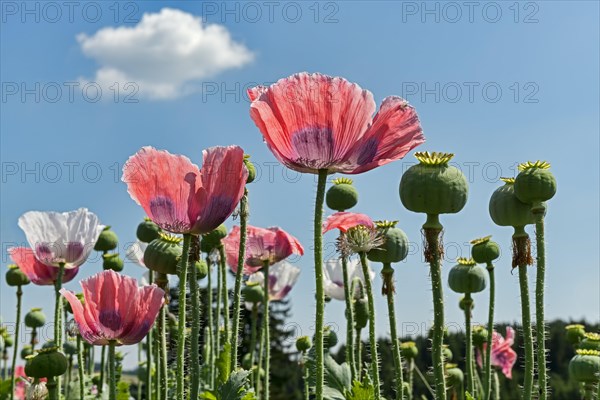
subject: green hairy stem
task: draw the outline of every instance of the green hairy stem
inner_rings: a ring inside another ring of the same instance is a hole
[[[221,288],[223,307],[224,329],[224,334],[225,342],[228,343],[230,339],[229,326],[229,294],[227,286],[227,279],[226,261],[224,249],[223,244],[219,248],[220,261],[221,279]]]
[[[474,383],[475,379],[473,365],[473,347],[472,338],[471,315],[471,309],[472,299],[470,293],[466,293],[464,298],[465,302],[465,308],[464,312],[465,316],[466,344],[466,370],[467,388],[468,392],[474,395],[475,394],[474,387]]]
[[[347,262],[347,258],[343,256],[341,257],[342,267],[344,291],[346,306],[347,329],[346,332],[346,346],[345,350],[346,356],[346,360],[351,368],[351,373],[352,381],[356,379],[357,374],[353,348],[354,346],[353,333],[354,321],[352,301],[352,296],[354,295],[354,291],[350,292]],[[339,235],[343,235],[342,231]]]
[[[80,335],[77,335],[77,357],[78,367],[77,365],[78,373],[80,399],[84,399],[85,397],[84,371],[83,348],[82,339]]]
[[[192,316],[191,337],[191,345],[190,349],[191,353],[190,374],[191,379],[190,398],[193,399],[197,399],[199,394],[200,376],[200,358],[199,347],[200,325],[200,296],[197,279],[197,272],[195,266],[192,266],[189,271],[190,275],[189,279],[189,283],[191,299]]]
[[[391,336],[391,339],[393,347],[393,356],[395,368],[396,390],[396,399],[400,400],[404,400],[403,368],[400,350],[400,344],[397,333],[394,297],[394,284],[393,279],[394,271],[390,263],[384,263],[384,267],[382,272],[382,276],[384,280],[384,287],[388,288],[386,292]]]
[[[152,396],[152,373],[153,335],[153,331],[154,330],[150,329],[146,338],[147,347],[146,352],[146,385],[145,389],[146,393],[146,398],[151,400]],[[151,270],[149,270],[149,282],[154,282],[154,272]]]
[[[525,353],[525,369],[524,374],[523,397],[525,399],[532,399],[534,356],[530,314],[530,303],[528,287],[527,265],[521,265],[518,267],[519,273],[520,290],[521,298],[522,324]]]
[[[21,314],[22,302],[22,295],[23,293],[22,288],[19,284],[17,287],[16,297],[17,295],[17,305],[15,327],[14,342],[14,346],[12,362],[11,367],[11,397],[10,395],[11,400],[15,399],[14,398],[15,380],[15,375],[16,361],[18,350],[19,341],[20,325]]]
[[[108,347],[108,354],[109,390],[109,400],[116,400],[116,386],[115,361],[115,342],[110,340]]]
[[[177,399],[185,399],[184,380],[184,368],[185,346],[186,330],[185,332],[186,318],[186,301],[187,271],[188,267],[191,238],[191,234],[183,234],[183,249],[179,269],[179,295],[178,300],[179,304],[178,317],[177,355],[176,384]]]
[[[493,333],[494,321],[495,291],[495,281],[494,266],[490,261],[487,265],[490,283],[489,296],[488,322],[487,331],[487,343],[485,357],[485,364],[484,366],[485,370],[484,393],[484,400],[490,400],[491,390],[491,347]]]
[[[238,262],[235,283],[233,298],[234,299],[233,310],[232,343],[231,366],[232,372],[238,366],[238,342],[240,326],[241,291],[242,286],[243,270],[245,257],[247,228],[247,223],[249,215],[248,206],[248,192],[246,188],[240,202],[240,244],[238,256]],[[253,353],[254,349],[251,350]]]
[[[265,346],[265,375],[264,396],[264,400],[269,400],[269,395],[270,389],[269,385],[270,381],[270,350],[269,305],[269,263],[268,261],[264,263],[264,287],[263,318],[263,331]]]
[[[360,252],[360,257],[363,273],[365,277],[365,285],[369,308],[369,335],[373,382],[375,389],[375,400],[381,400],[379,370],[379,360],[377,346],[375,327],[375,310],[374,299],[371,280],[369,278],[368,262],[366,257],[366,253]]]
[[[545,272],[546,264],[545,257],[544,207],[539,211],[534,211],[534,215],[536,220],[536,230],[537,262],[536,285],[536,329],[537,351],[538,382],[540,393],[539,400],[546,400],[547,396],[547,381],[546,358],[545,338],[546,332],[544,308]]]

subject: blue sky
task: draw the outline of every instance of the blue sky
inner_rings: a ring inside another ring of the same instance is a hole
[[[251,225],[263,226],[279,225],[299,238],[308,250],[305,257],[293,261],[303,269],[298,284],[292,291],[293,319],[303,334],[312,334],[314,294],[311,242],[315,177],[285,170],[268,151],[250,117],[244,87],[268,83],[302,70],[343,76],[372,91],[378,104],[386,95],[402,95],[417,108],[428,141],[419,149],[451,152],[470,182],[469,202],[459,215],[443,216],[447,253],[444,278],[456,257],[469,254],[468,240],[492,233],[504,252],[497,264],[497,321],[519,321],[518,277],[510,273],[510,229],[494,226],[487,212],[488,201],[501,176],[513,176],[517,162],[540,159],[549,160],[558,182],[558,194],[550,201],[547,217],[547,318],[583,318],[599,321],[599,99],[598,2],[475,2],[471,7],[461,2],[402,2],[236,3],[185,1],[167,3],[173,11],[165,13],[166,2],[156,1],[135,5],[131,3],[77,3],[72,11],[57,2],[58,8],[38,3],[2,2],[1,49],[2,112],[0,117],[2,176],[0,228],[3,266],[8,263],[6,248],[26,242],[16,222],[27,210],[69,210],[84,206],[98,214],[103,223],[112,225],[124,243],[135,240],[135,227],[145,214],[129,197],[120,177],[121,165],[142,146],[149,145],[184,154],[200,165],[202,148],[238,143],[258,165],[259,179],[250,186]],[[357,209],[377,219],[396,219],[417,247],[424,216],[405,211],[398,198],[398,185],[402,172],[415,162],[411,154],[405,159],[352,178],[361,194]],[[422,332],[433,320],[428,270],[417,250],[397,266],[397,306],[401,333]],[[49,303],[53,295],[49,288],[26,287],[25,309]],[[14,317],[14,292],[2,282],[0,315],[8,322]],[[204,44],[188,54],[171,50],[181,44],[175,32],[197,36]],[[447,321],[456,325],[462,322],[456,294],[446,290]],[[343,327],[342,304],[330,303],[325,320]],[[379,335],[388,333],[384,298],[377,296]],[[476,296],[475,321],[485,321],[486,295]],[[81,268],[82,278],[102,269],[96,258]],[[129,262],[124,272],[139,277],[143,271]],[[124,37],[114,33],[116,27],[128,27]],[[203,25],[194,27],[193,17],[202,18]],[[97,86],[104,90],[95,103]],[[335,238],[327,235],[329,250]],[[66,286],[78,291],[76,281]],[[120,81],[111,88],[112,78]]]

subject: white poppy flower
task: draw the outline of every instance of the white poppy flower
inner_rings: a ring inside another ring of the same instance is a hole
[[[65,268],[70,269],[80,266],[86,261],[94,246],[104,226],[100,224],[97,216],[83,207],[77,210],[63,213],[32,211],[27,212],[19,218],[18,225],[24,232],[31,248],[34,250],[35,257],[41,262],[47,265],[58,267],[60,263],[65,263]]]
[[[345,300],[343,272],[341,258],[329,260],[324,262],[323,267],[323,271],[324,291],[326,295],[333,299],[341,300]],[[354,278],[359,278],[364,284],[365,278],[358,258],[351,258],[347,260],[348,278],[350,284]],[[370,279],[373,280],[375,276],[375,272],[369,267],[369,271]]]
[[[144,258],[143,260],[144,253],[149,243],[145,243],[138,240],[134,243],[129,246],[126,251],[126,257],[131,261],[142,267],[145,267]]]
[[[269,267],[269,301],[277,301],[281,300],[289,293],[296,282],[300,273],[300,269],[297,267],[284,260],[276,263]],[[264,283],[264,274],[261,272],[256,272],[248,277],[248,283],[258,284],[262,286]],[[252,309],[253,304],[246,302],[246,309]]]

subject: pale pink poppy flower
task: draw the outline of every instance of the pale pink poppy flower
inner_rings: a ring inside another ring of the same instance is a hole
[[[508,379],[512,379],[512,369],[517,359],[517,354],[512,348],[513,343],[514,345],[515,332],[512,327],[506,327],[506,339],[499,332],[493,331],[492,336],[491,365],[500,368],[502,372]],[[482,365],[482,357],[480,352],[478,350],[477,361],[480,366]],[[483,346],[483,350],[485,353],[487,346],[487,342]]]
[[[266,261],[271,265],[283,260],[293,254],[304,255],[304,249],[298,240],[294,237],[278,227],[262,228],[251,226],[247,226],[246,252],[246,256],[244,268],[244,274],[249,275],[258,271],[262,268]],[[225,247],[227,262],[233,272],[237,272],[237,268],[239,255],[240,235],[240,230],[239,226],[235,226],[223,241]]]
[[[127,184],[129,194],[144,210],[150,219],[163,229],[173,233],[186,233],[201,234],[210,232],[226,220],[233,212],[242,197],[248,173],[243,161],[243,150],[235,145],[226,147],[213,147],[203,151],[203,164],[201,170],[185,156],[175,155],[163,150],[157,150],[151,147],[144,147],[129,159],[124,166],[122,180]]]
[[[331,298],[339,300],[345,300],[344,283],[343,275],[342,260],[340,258],[329,260],[324,262],[323,267],[323,273],[324,289],[325,295]],[[364,284],[365,278],[358,258],[349,258],[347,262],[348,281],[351,284],[354,279],[357,278]],[[375,273],[369,265],[369,277],[371,281],[375,278]],[[359,289],[357,286],[355,296],[359,293]]]
[[[372,93],[340,77],[333,77],[317,73],[309,74],[304,72],[282,79],[269,87],[259,86],[247,90],[251,101],[250,115],[262,134],[269,148],[278,160],[289,168],[300,172],[315,173],[323,169],[331,173],[358,174],[402,158],[412,149],[425,141],[416,111],[404,99],[394,96],[384,99],[378,112],[373,119],[376,108]]]
[[[148,244],[138,240],[133,243],[127,248],[126,253],[126,257],[131,261],[141,267],[146,267],[143,257]]]
[[[300,269],[286,261],[280,261],[269,267],[269,301],[281,301],[286,297],[296,283],[300,273]],[[264,276],[263,272],[256,272],[248,277],[248,283],[264,286]],[[246,308],[251,310],[255,304],[246,302]]]
[[[37,259],[32,249],[25,247],[14,247],[8,249],[8,253],[13,261],[19,268],[29,279],[32,282],[37,285],[54,285],[59,272],[58,268],[44,264]],[[72,280],[79,272],[79,267],[69,269],[65,269],[62,279],[62,283],[66,283]]]
[[[110,270],[106,270],[80,282],[82,287],[85,301],[83,305],[79,299],[71,292],[61,288],[61,293],[69,302],[73,310],[74,317],[82,337],[89,343],[95,345],[108,345],[110,341],[116,341],[116,345],[127,345],[139,343],[146,335],[153,325],[164,300],[164,291],[155,285],[139,287],[135,279]]]
[[[371,218],[365,214],[349,212],[336,212],[328,217],[323,224],[323,233],[327,232],[334,229],[338,229],[342,232],[346,232],[347,230],[356,226],[360,225],[372,228],[375,226]]]
[[[87,259],[104,227],[100,224],[97,216],[84,208],[68,212],[51,212],[29,211],[22,215],[18,221],[18,225],[24,232],[31,248],[34,252],[36,258],[44,264],[57,267],[63,262],[65,269],[76,268],[83,264]]]

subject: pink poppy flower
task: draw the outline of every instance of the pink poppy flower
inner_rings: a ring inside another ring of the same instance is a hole
[[[242,197],[248,173],[243,161],[243,150],[235,145],[226,147],[213,147],[203,151],[203,164],[201,170],[186,157],[150,147],[144,147],[129,159],[124,166],[122,180],[127,184],[129,194],[144,210],[151,219],[163,229],[175,233],[188,233],[201,234],[209,232],[216,228],[230,216]]]
[[[89,343],[95,345],[107,345],[111,341],[115,341],[120,345],[128,345],[140,342],[146,335],[152,326],[164,301],[164,291],[153,284],[148,286],[138,287],[136,280],[111,270],[106,270],[80,282],[82,287],[85,301],[83,305],[79,299],[71,292],[62,288],[60,292],[70,302],[81,336]]]
[[[29,279],[32,282],[37,285],[54,285],[59,271],[57,267],[48,266],[37,259],[32,249],[25,247],[14,247],[8,249],[8,253],[13,261],[19,268]],[[79,266],[71,269],[65,269],[62,281],[64,284],[70,281],[79,273]]]
[[[365,214],[349,212],[336,212],[327,218],[323,225],[323,233],[327,232],[334,229],[338,229],[342,232],[346,232],[347,230],[356,226],[361,225],[371,228],[373,228],[374,224],[371,218]]]
[[[376,107],[372,93],[342,78],[318,74],[299,73],[283,79],[268,87],[258,86],[248,90],[251,103],[250,115],[261,132],[269,148],[278,160],[289,168],[300,172],[317,173],[321,169],[325,169],[330,173],[358,174],[402,158],[412,149],[425,141],[416,111],[402,98],[393,96],[385,98],[378,113],[373,117]]]
[[[24,366],[18,365],[15,369],[14,375],[16,379],[15,386],[15,390],[14,395],[16,400],[26,400],[26,390],[29,383],[29,380],[28,380],[24,370]]]
[[[278,227],[264,228],[260,228],[252,226],[247,226],[246,257],[244,269],[244,274],[249,275],[260,270],[267,261],[272,265],[283,260],[293,254],[304,255],[304,249],[297,239]],[[237,272],[240,240],[240,227],[236,225],[223,241],[225,247],[227,262],[233,272]]]
[[[512,377],[512,369],[517,359],[517,353],[510,347],[514,344],[515,330],[511,327],[506,327],[506,339],[499,333],[495,331],[492,334],[491,364],[501,369],[506,378],[511,379]],[[482,364],[482,355],[478,350],[477,361],[480,367]],[[483,346],[483,351],[486,352],[487,342]]]

